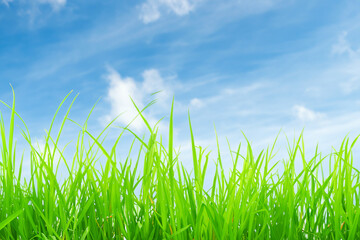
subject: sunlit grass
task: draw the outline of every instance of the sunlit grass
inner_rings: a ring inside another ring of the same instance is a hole
[[[61,123],[59,132],[53,137],[53,120],[46,136],[44,151],[40,151],[32,141],[25,125],[22,135],[31,148],[30,155],[31,176],[25,179],[22,175],[23,157],[16,155],[14,138],[15,118],[21,118],[15,110],[15,97],[12,106],[8,106],[11,113],[10,126],[5,126],[2,116],[0,122],[1,151],[0,166],[0,239],[204,239],[360,239],[360,212],[359,171],[353,167],[352,150],[356,141],[344,140],[338,150],[324,157],[317,149],[311,158],[305,158],[304,140],[301,135],[294,143],[287,145],[288,155],[286,160],[277,162],[273,144],[255,156],[249,141],[244,144],[246,154],[240,154],[241,146],[231,151],[231,159],[222,159],[219,148],[215,165],[209,157],[209,152],[196,145],[189,116],[192,150],[192,172],[188,171],[181,163],[181,156],[174,150],[173,135],[173,106],[171,110],[168,135],[169,143],[163,144],[156,127],[149,124],[142,114],[142,110],[138,109],[139,117],[143,119],[149,133],[146,139],[137,135],[126,127],[110,148],[104,147],[104,135],[111,125],[107,126],[101,134],[95,136],[86,129],[89,116],[84,124],[78,124],[80,131],[76,142],[76,150],[72,159],[66,159],[58,144],[65,122],[72,121],[68,117],[73,100]],[[123,132],[133,133],[134,141],[141,145],[137,158],[131,160],[130,151],[127,159],[118,160],[116,152]],[[59,180],[59,162],[64,165],[67,172],[65,180]],[[100,156],[107,161],[101,168],[94,167]],[[223,162],[232,162],[233,166],[228,173],[223,167]],[[211,164],[216,173],[206,177],[206,173]],[[331,164],[328,168],[323,167],[325,160]],[[205,179],[212,179],[212,183],[205,184]],[[281,173],[277,170],[279,164],[283,169]],[[302,169],[294,169],[302,164]],[[61,161],[55,158],[60,155]]]

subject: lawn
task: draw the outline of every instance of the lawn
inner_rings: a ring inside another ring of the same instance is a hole
[[[0,164],[0,239],[175,239],[356,239],[360,239],[360,212],[359,171],[353,167],[353,150],[356,140],[345,138],[340,146],[330,154],[322,155],[318,149],[311,157],[305,157],[304,141],[301,134],[294,142],[282,147],[289,151],[286,160],[276,159],[275,143],[255,155],[248,140],[231,151],[231,159],[222,159],[220,150],[216,159],[210,159],[208,150],[196,144],[189,116],[189,131],[191,136],[193,165],[190,171],[183,166],[180,153],[174,150],[173,135],[173,106],[171,110],[167,142],[163,143],[156,127],[149,124],[142,114],[143,109],[137,110],[147,127],[148,135],[144,138],[137,135],[128,127],[124,127],[111,148],[104,146],[103,142],[112,123],[107,126],[101,134],[95,135],[87,130],[87,121],[79,125],[79,137],[75,139],[76,149],[73,159],[66,159],[58,144],[65,122],[70,121],[68,117],[72,103],[64,116],[58,134],[53,133],[54,119],[47,133],[44,152],[38,151],[24,122],[22,135],[31,148],[30,154],[31,178],[24,178],[22,174],[23,156],[15,154],[16,143],[14,139],[15,119],[23,120],[15,110],[15,96],[12,105],[6,105],[11,114],[10,125],[6,127],[4,119],[0,120],[1,151]],[[140,144],[140,149],[135,159],[117,159],[117,149],[124,132],[133,134],[135,144]],[[59,180],[59,163],[66,165],[66,179]],[[96,166],[99,157],[106,158],[106,163],[100,168]],[[223,162],[232,162],[231,170],[223,168]],[[211,179],[210,188],[205,187],[205,179]],[[205,175],[210,168],[215,169],[215,174]],[[69,94],[58,107],[61,109]],[[243,147],[247,154],[240,154]],[[295,170],[295,165],[303,167]],[[60,156],[59,162],[55,156]]]

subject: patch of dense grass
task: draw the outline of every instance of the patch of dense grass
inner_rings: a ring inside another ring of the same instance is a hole
[[[57,138],[51,138],[53,121],[46,137],[45,151],[40,152],[34,147],[27,128],[21,133],[31,147],[30,157],[31,177],[22,181],[22,157],[15,156],[14,123],[16,116],[15,99],[11,108],[10,126],[6,127],[1,117],[0,124],[1,150],[0,173],[0,239],[204,239],[360,239],[360,223],[359,171],[354,168],[352,150],[356,141],[351,142],[345,138],[338,151],[323,157],[317,150],[312,158],[306,159],[304,152],[304,142],[301,136],[292,146],[288,145],[288,158],[283,162],[272,164],[274,156],[274,146],[267,148],[258,155],[254,156],[251,146],[247,141],[245,154],[240,154],[240,145],[235,151],[231,151],[232,159],[221,160],[220,150],[214,166],[216,170],[214,176],[206,176],[213,179],[210,190],[205,189],[204,183],[209,161],[209,154],[203,148],[196,146],[189,118],[192,148],[193,170],[190,174],[178,159],[179,155],[173,150],[173,107],[171,111],[167,148],[162,142],[156,128],[150,126],[139,110],[139,115],[148,127],[149,135],[146,140],[136,135],[128,128],[122,129],[134,134],[135,140],[141,145],[137,160],[118,161],[115,156],[121,134],[110,149],[103,147],[104,133],[110,125],[98,136],[93,136],[87,129],[87,120],[80,128],[73,160],[65,159],[62,151],[57,147],[64,124],[68,119],[69,108],[63,120]],[[62,164],[66,166],[68,178],[60,181],[58,177],[59,161],[55,161],[55,155],[60,156]],[[221,161],[233,161],[233,167],[227,175]],[[107,158],[106,164],[101,168],[96,168],[95,164],[99,156]],[[332,159],[328,172],[324,173],[323,162]],[[295,171],[295,159],[302,161],[302,169]],[[280,174],[276,169],[276,164],[283,164],[284,169]],[[21,161],[19,169],[15,171],[16,161]],[[141,171],[139,166],[141,161],[144,167]],[[84,141],[87,137],[91,142]]]

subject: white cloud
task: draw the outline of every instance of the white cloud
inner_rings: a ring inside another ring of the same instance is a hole
[[[108,74],[105,78],[110,82],[106,99],[111,103],[111,112],[105,117],[105,121],[109,122],[120,114],[118,121],[123,124],[127,125],[139,114],[131,101],[131,97],[139,109],[141,109],[147,104],[146,97],[155,92],[162,91],[155,96],[158,100],[156,109],[159,109],[159,106],[165,106],[168,101],[171,92],[170,87],[165,84],[158,70],[154,69],[150,69],[143,72],[143,83],[136,82],[133,78],[127,77],[124,78],[112,68],[108,68]],[[145,126],[140,116],[130,125],[132,129],[138,132],[144,130]],[[143,114],[148,121],[152,124],[156,124],[156,120],[152,111],[150,114],[144,113]]]
[[[166,6],[175,13],[180,16],[188,14],[189,12],[193,10],[194,6],[194,4],[189,2],[189,0],[162,0],[159,2],[163,4]]]
[[[324,117],[324,114],[320,113],[318,113],[303,106],[299,105],[295,105],[294,107],[293,105],[293,113],[299,120],[304,121],[314,121]]]
[[[164,81],[160,74],[158,70],[154,69],[148,69],[150,70],[145,70],[142,75],[144,80],[142,86],[142,91],[148,94],[152,94],[159,91],[162,91],[156,94],[156,95],[159,100],[159,103],[162,104],[170,97],[171,93],[169,86],[164,85]]]
[[[204,106],[205,104],[203,100],[197,98],[193,98],[192,100],[191,98],[190,105],[191,106],[192,106],[196,108],[200,108]]]
[[[158,4],[157,6],[156,1],[147,1],[141,5],[140,19],[145,23],[149,23],[155,21],[160,18],[161,15],[159,9]]]
[[[172,12],[179,16],[187,15],[188,14],[192,11],[194,10],[196,0],[148,0],[140,6],[140,18],[144,23],[148,23],[153,22],[157,20],[161,17],[161,12],[163,11]]]
[[[134,107],[132,102],[130,98],[131,97],[141,110],[142,106],[143,108],[142,99],[143,97],[139,91],[135,81],[131,78],[122,78],[114,69],[109,69],[109,73],[107,77],[106,77],[109,81],[109,86],[107,98],[111,105],[111,113],[105,118],[108,122],[120,114],[119,121],[125,124],[130,123],[138,113]],[[137,130],[142,130],[144,126],[141,120],[138,118],[132,123],[131,127]]]

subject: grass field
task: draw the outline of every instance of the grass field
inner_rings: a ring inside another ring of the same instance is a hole
[[[0,121],[1,150],[0,165],[0,239],[186,239],[360,239],[360,210],[359,171],[353,167],[353,159],[352,150],[356,141],[344,140],[339,148],[331,154],[324,156],[317,150],[311,158],[305,158],[304,143],[302,136],[287,146],[288,155],[286,160],[277,162],[273,144],[258,155],[254,155],[250,143],[246,142],[231,152],[232,159],[222,159],[220,152],[214,164],[207,151],[196,145],[189,117],[189,129],[191,136],[193,165],[191,173],[181,164],[181,155],[174,150],[173,135],[173,108],[171,108],[168,137],[169,142],[163,143],[154,126],[150,126],[139,110],[139,115],[147,125],[149,133],[146,139],[138,136],[129,129],[124,127],[123,132],[131,132],[134,136],[134,141],[141,145],[137,159],[117,159],[116,149],[123,134],[114,142],[112,148],[106,148],[103,143],[108,126],[97,137],[87,131],[87,121],[81,126],[76,144],[76,151],[72,159],[66,159],[58,147],[61,133],[65,122],[69,121],[68,116],[71,106],[65,115],[58,134],[52,132],[54,120],[46,137],[45,150],[41,152],[37,150],[26,127],[21,133],[30,146],[31,177],[25,179],[22,175],[23,157],[15,154],[14,127],[15,118],[21,117],[15,111],[15,97],[12,106],[8,106],[11,113],[10,126],[6,126],[2,117]],[[214,175],[206,176],[212,180],[211,189],[205,189],[205,175],[211,164],[216,170]],[[60,163],[67,167],[67,178],[60,181],[58,167]],[[95,167],[97,160],[100,156],[108,160],[101,168]],[[225,161],[234,163],[229,173],[222,166]],[[302,169],[295,169],[295,161],[299,161],[296,166],[302,165]],[[246,154],[240,154],[240,148],[246,148]],[[277,171],[278,166],[282,167],[283,171]],[[54,156],[60,156],[60,162]]]

